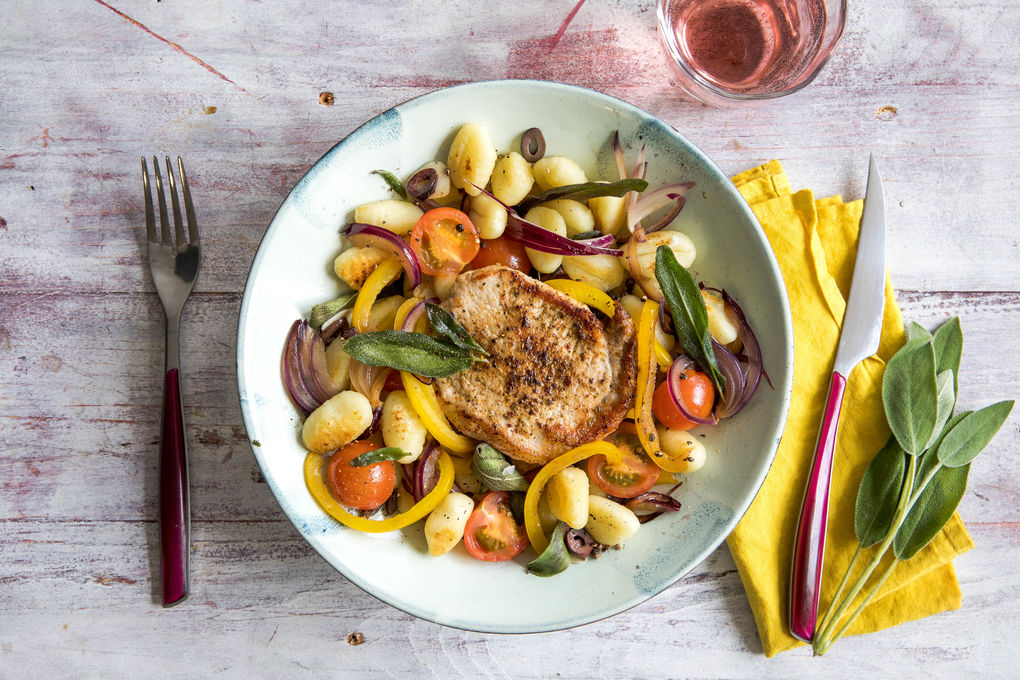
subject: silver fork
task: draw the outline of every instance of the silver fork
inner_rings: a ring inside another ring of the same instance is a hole
[[[145,201],[149,264],[152,278],[165,312],[165,358],[164,397],[160,444],[159,509],[163,606],[168,607],[183,601],[188,595],[190,588],[189,558],[190,546],[190,515],[187,453],[180,386],[180,363],[179,324],[182,310],[197,277],[200,263],[200,242],[197,223],[182,159],[177,158],[180,181],[188,227],[186,239],[174,175],[169,157],[165,158],[175,235],[171,238],[167,207],[158,159],[153,159],[161,231],[157,234],[146,159],[142,156],[141,163]]]

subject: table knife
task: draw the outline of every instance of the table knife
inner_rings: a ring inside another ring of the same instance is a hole
[[[825,541],[830,484],[840,411],[848,377],[855,366],[876,352],[879,346],[884,308],[886,227],[883,188],[873,153],[870,159],[868,179],[852,281],[822,420],[802,504],[796,536],[791,574],[789,621],[791,634],[802,641],[811,642],[815,632]]]

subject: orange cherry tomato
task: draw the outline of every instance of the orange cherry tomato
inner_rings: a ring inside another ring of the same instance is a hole
[[[337,450],[330,459],[327,471],[327,481],[330,489],[339,501],[350,508],[362,510],[373,510],[384,504],[393,491],[395,484],[395,469],[393,461],[385,461],[362,467],[351,466],[350,462],[357,457],[381,447],[377,444],[367,440],[357,440]]]
[[[423,273],[430,275],[459,273],[480,251],[480,239],[476,228],[465,213],[454,208],[442,207],[429,210],[419,219],[412,231],[410,245],[417,257]]]
[[[516,524],[509,506],[509,493],[505,491],[491,491],[485,495],[469,517],[463,539],[468,553],[477,559],[485,561],[507,561],[520,553],[530,544],[524,527]]]
[[[715,389],[710,379],[706,373],[689,369],[683,373],[683,377],[680,381],[681,395],[690,413],[697,417],[705,418],[709,416],[714,405],[715,397]],[[685,417],[675,405],[668,392],[668,386],[664,381],[655,391],[653,397],[653,412],[656,418],[667,427],[671,429],[687,430],[698,425]]]
[[[589,458],[587,462],[588,477],[607,494],[621,498],[632,498],[647,492],[656,484],[660,474],[660,468],[646,455],[632,423],[621,424],[620,429],[607,440],[619,448],[623,455],[622,460],[619,464],[608,463],[604,455],[596,455]]]
[[[479,252],[471,262],[469,268],[476,269],[495,264],[500,264],[520,271],[526,274],[531,271],[531,263],[524,246],[518,241],[514,241],[505,237],[500,237],[495,239],[483,240]]]

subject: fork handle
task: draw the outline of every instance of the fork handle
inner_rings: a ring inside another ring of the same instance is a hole
[[[825,544],[828,506],[831,476],[840,411],[847,381],[838,371],[833,371],[823,417],[819,432],[810,473],[804,495],[795,542],[791,574],[789,620],[791,635],[810,644],[813,638],[815,630]]]
[[[189,487],[186,448],[183,426],[183,417],[178,368],[171,368],[165,372],[162,429],[160,444],[159,512],[161,548],[162,603],[165,608],[185,600],[189,592],[190,517],[189,508]]]

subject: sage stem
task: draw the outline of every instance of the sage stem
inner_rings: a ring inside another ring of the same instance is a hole
[[[831,643],[826,640],[832,634],[833,630],[864,586],[871,575],[878,566],[887,550],[894,540],[895,536],[907,514],[910,495],[917,468],[917,460],[915,456],[910,456],[910,461],[894,517],[887,535],[880,545],[876,553],[854,585],[850,592],[841,603],[833,617],[827,624],[820,634],[815,636],[813,647],[817,655],[819,649],[827,649]]]
[[[862,611],[870,602],[901,560],[894,558],[891,563],[884,571],[867,595],[845,622],[832,636],[830,640],[826,640],[820,648],[815,650],[816,655],[823,655],[836,641],[842,637]]]
[[[864,547],[858,542],[857,548],[845,572],[836,592],[832,598],[829,606],[815,628],[821,630],[827,625],[832,614],[843,591],[849,580],[851,574]]]

